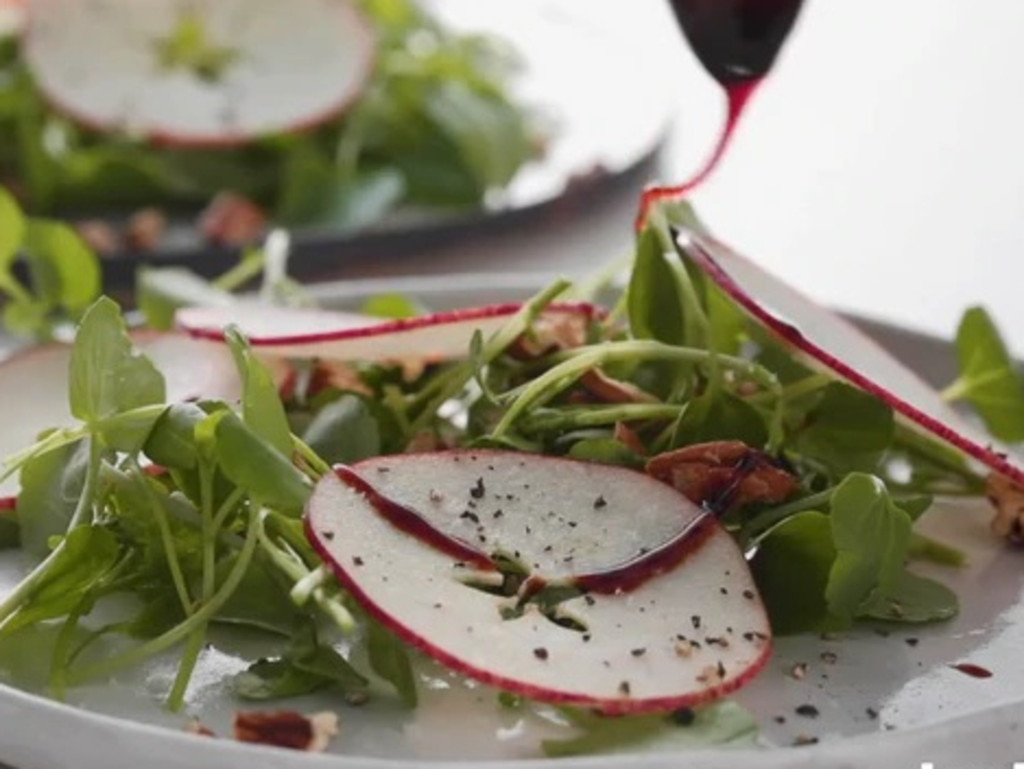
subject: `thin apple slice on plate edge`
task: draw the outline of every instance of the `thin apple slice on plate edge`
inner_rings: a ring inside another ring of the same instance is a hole
[[[763,268],[712,237],[685,229],[676,231],[676,244],[681,254],[722,290],[754,320],[784,342],[809,365],[832,374],[876,396],[886,403],[907,423],[955,447],[968,456],[1020,485],[1024,485],[1024,467],[949,405],[933,387],[843,316],[818,304]]]

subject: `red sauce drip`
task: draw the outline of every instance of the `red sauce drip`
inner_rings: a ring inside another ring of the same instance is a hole
[[[364,495],[377,512],[396,528],[448,555],[459,561],[480,569],[495,570],[495,564],[483,553],[462,541],[441,532],[414,510],[385,496],[349,467],[337,465],[335,472],[338,478],[346,485]]]
[[[727,117],[717,144],[702,168],[684,184],[650,189],[644,193],[636,223],[637,230],[643,227],[652,203],[670,198],[681,198],[703,183],[711,174],[724,156],[751,96],[770,70],[796,20],[802,5],[802,0],[669,0],[676,20],[688,43],[706,71],[724,88],[727,99]]]
[[[717,525],[709,515],[703,515],[665,543],[622,564],[604,571],[575,576],[572,583],[582,591],[602,594],[611,594],[632,591],[651,579],[676,568],[691,554],[700,548],[713,534]]]
[[[655,203],[666,199],[683,198],[707,179],[717,167],[730,145],[740,119],[751,97],[762,79],[754,79],[735,83],[725,87],[727,99],[727,108],[726,121],[717,143],[710,156],[696,174],[683,184],[650,188],[642,194],[639,213],[635,225],[638,230],[644,226],[648,212]]]
[[[950,666],[953,668],[966,675],[976,678],[982,679],[992,677],[993,673],[988,669],[973,663],[959,663]]]

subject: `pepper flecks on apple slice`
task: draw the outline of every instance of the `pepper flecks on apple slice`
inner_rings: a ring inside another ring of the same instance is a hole
[[[370,24],[350,0],[219,0],[215,2],[186,2],[182,0],[32,0],[27,7],[28,17],[23,46],[25,59],[43,94],[57,110],[94,130],[121,132],[163,143],[199,146],[223,146],[246,142],[263,136],[312,128],[337,116],[359,97],[368,79],[375,59],[376,43]]]
[[[741,552],[719,523],[670,487],[633,470],[516,452],[463,450],[376,458],[321,480],[307,505],[307,535],[341,581],[366,610],[408,642],[456,670],[484,682],[541,701],[578,705],[614,715],[667,710],[705,703],[745,684],[762,668],[770,652],[770,626]],[[382,514],[382,503],[411,511],[430,528],[417,531]],[[456,542],[479,554],[476,564],[439,544]],[[375,490],[369,495],[350,483],[354,474]]]
[[[715,240],[688,231],[679,234],[676,239],[679,250],[751,316],[799,352],[807,363],[826,370],[881,399],[906,421],[949,443],[967,455],[1024,485],[1024,468],[993,447],[991,439],[968,423],[926,382],[839,314],[821,306],[747,259]]]
[[[441,360],[466,358],[474,334],[478,331],[486,337],[502,328],[523,306],[516,303],[498,304],[436,313],[403,319],[383,320],[357,314],[323,310],[299,310],[241,303],[226,307],[196,307],[180,309],[176,316],[177,326],[190,335],[206,339],[223,339],[225,326],[235,325],[261,355],[341,361],[372,361]],[[545,308],[540,318],[558,318],[576,320],[583,325],[601,314],[601,309],[586,303],[555,303]]]

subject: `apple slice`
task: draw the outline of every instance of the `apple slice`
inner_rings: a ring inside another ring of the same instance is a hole
[[[745,561],[732,538],[715,519],[665,484],[635,471],[593,463],[513,452],[463,450],[376,458],[324,477],[313,492],[306,514],[307,535],[340,580],[365,609],[404,640],[460,672],[491,685],[538,700],[592,708],[610,715],[668,710],[706,703],[749,682],[768,660],[771,628]],[[518,575],[498,567],[499,553],[519,565]]]
[[[714,239],[688,231],[678,233],[676,241],[680,251],[752,317],[793,347],[809,365],[826,370],[885,401],[905,420],[954,446],[969,456],[1024,485],[1024,468],[993,447],[991,439],[964,419],[927,383],[839,314],[817,304],[765,270]]]
[[[237,144],[268,135],[312,128],[338,115],[360,95],[375,61],[375,36],[368,22],[349,0],[219,0],[215,2],[182,2],[178,0],[33,0],[27,4],[28,18],[24,41],[24,57],[42,92],[58,111],[96,131],[120,132],[170,144],[218,146]]]
[[[224,327],[234,323],[261,355],[339,361],[369,361],[446,360],[466,357],[473,334],[479,331],[486,337],[499,330],[522,306],[516,302],[449,311],[396,320],[382,320],[363,315],[322,310],[278,308],[252,303],[239,303],[224,307],[189,307],[177,311],[176,322],[179,328],[195,337],[207,339],[223,339]],[[600,315],[600,309],[588,303],[555,303],[547,307],[540,317],[557,321],[587,321]]]
[[[72,346],[60,343],[53,343],[17,353],[0,364],[0,392],[5,393],[0,399],[0,421],[5,427],[0,433],[0,461],[34,443],[42,430],[72,423],[68,400],[68,373]],[[165,377],[167,400],[172,402],[201,397],[236,401],[240,395],[240,384],[232,357],[225,346],[176,334],[141,332],[132,335],[139,350],[149,356]],[[0,483],[0,497],[16,494],[19,487],[18,478],[12,477]]]

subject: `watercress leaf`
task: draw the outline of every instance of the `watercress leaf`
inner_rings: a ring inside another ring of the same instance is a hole
[[[101,292],[102,280],[98,258],[77,233],[66,224],[52,220],[30,219],[26,228],[24,240],[24,252],[35,293],[48,305],[65,309],[73,317],[78,317],[94,302]]]
[[[288,458],[231,412],[219,412],[211,417],[215,421],[216,455],[222,471],[233,483],[244,489],[255,499],[280,511],[296,515],[301,512],[311,491],[309,484]]]
[[[85,422],[94,423],[124,411],[163,402],[165,398],[165,386],[163,377],[149,359],[134,350],[117,304],[104,296],[96,301],[85,314],[79,328],[72,351],[70,367],[69,396],[72,415]]]
[[[797,435],[797,448],[801,453],[828,467],[839,477],[855,471],[872,472],[893,440],[895,423],[892,409],[878,398],[842,382],[832,382],[826,386],[818,403],[807,415],[805,426]]]
[[[666,260],[658,234],[653,228],[645,228],[639,235],[633,268],[627,290],[629,323],[632,336],[639,339],[653,339],[670,344],[683,344],[686,338],[685,331],[686,314],[673,267]]]
[[[33,457],[22,468],[20,479],[21,487],[17,503],[23,551],[32,558],[41,559],[50,552],[49,540],[66,532],[84,485],[89,458],[88,439]]]
[[[20,250],[24,237],[26,227],[24,217],[19,206],[11,194],[0,186],[0,271],[5,272],[9,271]]]
[[[0,550],[4,550],[18,548],[21,546],[21,530],[18,516],[14,510],[5,510],[0,512]]]
[[[13,633],[20,629],[48,619],[62,617],[79,605],[82,599],[114,571],[120,559],[120,546],[116,537],[110,530],[96,526],[80,526],[68,533],[63,542],[63,547],[35,588],[5,626],[3,631],[4,635]]]
[[[830,611],[842,619],[860,616],[866,607],[874,606],[892,591],[903,572],[911,531],[910,517],[893,503],[883,483],[876,477],[855,472],[842,481],[833,493],[831,501],[831,529],[837,554],[831,570],[825,594]]]
[[[397,293],[382,293],[369,298],[360,306],[360,312],[369,316],[391,319],[402,319],[414,317],[425,314],[429,311],[427,307],[412,297]]]
[[[154,409],[138,410],[133,409],[112,415],[98,422],[93,423],[93,429],[96,434],[100,435],[105,446],[110,449],[127,453],[134,454],[141,450],[162,412]]]
[[[251,563],[238,587],[214,616],[213,620],[220,623],[244,626],[290,637],[301,624],[305,616],[289,598],[287,587],[282,584],[277,572],[262,559],[257,557]],[[237,561],[237,554],[233,554],[218,561],[216,571],[218,585],[222,582]]]
[[[231,683],[233,693],[242,699],[253,701],[266,701],[306,695],[324,688],[329,685],[330,681],[317,674],[299,669],[291,661],[283,658],[269,660],[263,659],[251,664],[247,669],[235,675]]]
[[[165,409],[154,425],[143,446],[144,454],[154,462],[164,467],[183,470],[190,470],[196,466],[198,455],[195,440],[195,430],[198,423],[207,418],[207,413],[195,403],[186,402],[172,404]]]
[[[331,684],[339,687],[347,693],[364,692],[368,689],[369,681],[354,668],[340,653],[330,646],[319,644],[301,654],[292,653],[292,663],[298,670],[320,677]]]
[[[348,464],[381,454],[381,438],[379,425],[370,408],[362,398],[353,394],[343,394],[336,400],[322,407],[315,415],[303,433],[302,439],[328,464],[340,463]]]
[[[957,594],[937,581],[904,570],[889,586],[885,594],[879,597],[862,610],[863,615],[871,618],[911,623],[924,623],[950,619],[958,613],[959,607]]]
[[[3,307],[3,327],[13,334],[21,336],[48,338],[50,333],[48,320],[50,308],[44,303],[22,298],[15,298],[5,303]]]
[[[692,444],[720,440],[739,440],[754,448],[764,447],[768,440],[768,429],[764,416],[745,400],[727,391],[712,387],[691,400],[676,423],[672,438],[672,447],[676,448]]]
[[[957,381],[946,392],[947,396],[968,401],[982,419],[990,433],[997,438],[1009,442],[1024,441],[1024,381],[1009,353],[997,327],[989,314],[982,307],[972,307],[964,314],[956,333],[956,347],[961,373]]]
[[[656,737],[679,749],[718,745],[752,743],[758,731],[757,721],[752,714],[741,706],[731,701],[722,701],[687,712],[687,719],[663,714],[617,717],[606,717],[576,709],[561,708],[562,712],[581,733],[577,736],[566,739],[551,739],[542,741],[542,750],[547,757],[554,758],[582,755],[613,754],[636,751],[637,746]]]
[[[380,220],[400,203],[406,192],[406,184],[402,174],[392,168],[352,171],[335,167],[330,159],[314,157],[292,157],[287,165],[276,209],[278,221],[287,226],[306,225],[329,225],[341,231],[356,231]]]
[[[370,666],[374,673],[392,685],[404,705],[411,709],[416,707],[418,700],[418,694],[412,667],[407,648],[395,635],[374,620],[368,620],[366,642]]]
[[[272,447],[285,456],[290,456],[292,451],[292,438],[286,414],[275,383],[268,369],[254,354],[248,342],[235,327],[229,327],[224,334],[232,351],[242,384],[242,412],[245,422],[252,431],[267,441]]]
[[[825,596],[830,574],[836,555],[829,517],[819,512],[807,511],[790,517],[771,530],[761,541],[751,562],[751,569],[770,618],[773,632],[779,635],[820,631],[829,625],[829,608]]]
[[[644,466],[645,460],[627,445],[613,438],[589,438],[577,441],[573,444],[569,451],[569,456],[577,459],[600,462],[606,464],[619,465],[639,469]]]

